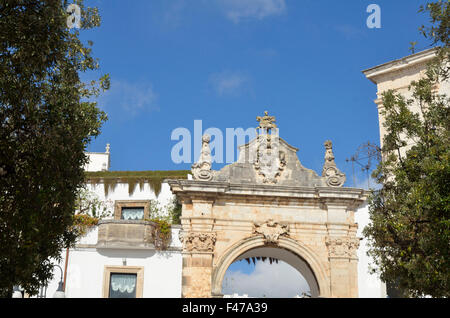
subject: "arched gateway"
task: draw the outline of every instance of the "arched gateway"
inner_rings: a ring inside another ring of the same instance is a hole
[[[299,271],[308,282],[313,297],[358,297],[356,252],[360,240],[356,237],[357,225],[354,221],[354,212],[366,199],[364,190],[342,187],[346,176],[336,168],[331,142],[325,142],[325,162],[321,176],[302,166],[296,154],[298,150],[279,138],[274,117],[268,115],[257,118],[260,123],[257,137],[249,143],[240,147],[239,160],[218,171],[211,170],[211,158],[208,135],[203,137],[202,151],[199,160],[192,168],[194,180],[167,180],[182,204],[182,230],[179,237],[183,243],[182,297],[221,297],[222,282],[227,269],[234,260],[260,255],[273,256],[289,263]]]

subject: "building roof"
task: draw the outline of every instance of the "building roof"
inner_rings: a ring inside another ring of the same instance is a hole
[[[127,183],[128,185],[129,194],[131,195],[138,184],[142,190],[144,183],[149,183],[151,190],[152,188],[157,196],[161,190],[161,185],[165,179],[187,179],[191,171],[185,170],[170,170],[168,171],[86,171],[85,174],[87,183],[96,184],[103,184],[105,190],[105,194],[108,195],[109,191],[114,189],[117,184],[122,183]]]
[[[361,71],[365,76],[375,84],[377,84],[377,77],[384,74],[406,68],[419,63],[425,63],[435,57],[438,49],[434,47],[399,59],[398,59]]]

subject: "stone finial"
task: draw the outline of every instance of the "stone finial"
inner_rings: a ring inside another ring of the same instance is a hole
[[[191,169],[194,179],[198,180],[209,181],[213,178],[213,172],[211,171],[212,163],[211,152],[209,144],[210,140],[210,136],[205,134],[202,138],[202,148],[198,162],[193,164]]]
[[[342,187],[346,179],[345,174],[340,171],[336,166],[334,159],[335,159],[332,149],[332,141],[327,140],[324,144],[326,150],[325,155],[325,161],[322,172],[322,177],[326,177],[326,185],[333,187]]]
[[[108,142],[106,145],[106,153],[110,153],[110,145]]]
[[[276,121],[275,116],[268,116],[268,111],[266,111],[264,112],[265,116],[261,117],[262,116],[257,116],[256,118],[259,123],[259,126],[256,128],[259,129],[263,129],[270,130],[276,128],[277,128],[275,121]]]

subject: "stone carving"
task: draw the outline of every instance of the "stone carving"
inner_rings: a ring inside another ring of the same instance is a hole
[[[273,219],[269,219],[266,223],[254,223],[253,234],[263,234],[266,243],[274,244],[278,244],[278,240],[280,236],[285,235],[289,235],[289,226],[287,225],[276,222],[275,223]]]
[[[198,162],[193,164],[191,170],[193,174],[194,179],[198,180],[209,181],[213,178],[213,173],[211,170],[212,163],[211,152],[209,144],[210,140],[210,136],[205,134],[202,138],[202,147],[200,155]]]
[[[217,238],[216,233],[206,232],[189,232],[185,233],[180,231],[179,236],[180,241],[183,243],[183,250],[189,252],[213,252],[215,244]]]
[[[275,184],[279,180],[277,180],[286,165],[286,153],[279,151],[279,139],[277,127],[275,123],[275,116],[268,116],[268,112],[266,110],[264,117],[257,116],[257,120],[261,124],[256,128],[265,130],[265,133],[257,136],[256,158],[254,163],[254,167],[262,178],[263,183]],[[275,128],[275,132],[273,135],[270,131]]]
[[[326,149],[325,156],[325,161],[322,172],[322,177],[326,177],[326,185],[333,187],[342,187],[346,179],[345,174],[340,171],[336,166],[334,159],[335,159],[332,149],[332,142],[328,140],[324,144]]]
[[[277,128],[276,124],[274,122],[276,121],[274,116],[268,116],[268,111],[265,111],[265,116],[261,117],[262,116],[257,116],[256,118],[259,123],[259,126],[255,129],[264,129],[269,131],[274,128]]]
[[[286,165],[286,158],[285,153],[279,151],[279,141],[278,137],[268,139],[263,136],[258,136],[258,143],[257,150],[256,159],[254,163],[254,167],[262,178],[262,182],[265,183],[274,184],[278,182],[277,177],[279,177],[284,169]]]
[[[327,237],[326,242],[325,242],[328,248],[329,256],[333,257],[356,258],[356,252],[359,246],[360,239],[355,237],[354,238],[348,237],[334,237],[336,238]]]

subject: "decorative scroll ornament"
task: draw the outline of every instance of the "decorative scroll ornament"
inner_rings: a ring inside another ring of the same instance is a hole
[[[253,234],[261,234],[264,236],[266,244],[278,244],[279,237],[283,235],[289,236],[289,225],[281,224],[271,219],[264,223],[254,223]]]
[[[359,244],[360,239],[355,237],[339,237],[335,238],[327,237],[326,242],[325,242],[328,248],[329,256],[332,257],[355,258],[357,258],[356,254]]]
[[[183,245],[183,250],[187,252],[213,252],[216,240],[216,233],[206,232],[179,232],[179,238]]]
[[[205,134],[202,138],[202,147],[200,155],[198,162],[193,164],[191,169],[194,179],[198,180],[209,181],[213,178],[213,173],[211,170],[212,163],[211,152],[209,144],[210,140],[210,136]]]
[[[325,161],[322,172],[322,177],[326,177],[326,185],[333,187],[342,187],[346,179],[345,174],[340,171],[336,166],[334,159],[335,159],[332,149],[332,142],[328,140],[324,144],[326,149],[325,156]]]
[[[268,112],[265,111],[265,117],[257,117],[257,119],[260,124],[256,129],[262,129],[265,133],[257,136],[257,140],[256,159],[254,163],[254,167],[262,178],[263,183],[275,184],[279,180],[277,180],[286,165],[285,153],[279,150],[279,139],[277,127],[275,123],[275,116],[268,116]],[[273,135],[270,131],[275,128],[275,132]]]

